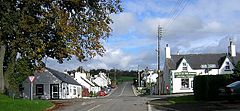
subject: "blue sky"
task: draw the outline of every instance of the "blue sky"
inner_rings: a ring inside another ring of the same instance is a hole
[[[70,61],[66,61],[62,64],[57,63],[55,59],[46,59],[47,66],[62,71],[66,69],[68,70],[75,69],[79,66],[83,66],[85,69],[102,68],[108,69],[115,68],[129,70],[136,70],[138,65],[139,65],[141,69],[148,67],[152,69],[156,69],[156,62],[157,58],[156,54],[157,34],[157,28],[160,24],[164,30],[164,35],[161,44],[161,61],[162,67],[164,62],[164,48],[166,44],[170,45],[172,54],[176,54],[178,50],[180,54],[199,53],[226,53],[227,51],[229,37],[233,39],[237,47],[237,51],[239,52],[240,42],[240,0],[123,0],[122,5],[124,9],[124,12],[111,16],[114,22],[111,26],[113,30],[111,37],[105,41],[103,43],[106,49],[106,52],[103,57],[97,56],[90,60],[81,63],[74,58]]]

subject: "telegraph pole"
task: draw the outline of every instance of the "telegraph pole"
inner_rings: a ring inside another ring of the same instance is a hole
[[[160,72],[160,41],[162,37],[163,33],[162,35],[163,31],[163,30],[161,26],[159,24],[158,28],[158,32],[157,47],[157,66],[158,80],[158,94],[161,95],[162,87],[161,88],[162,84],[160,84],[160,83],[162,76]]]
[[[137,70],[138,73],[138,87],[141,87],[141,76],[139,70],[139,64],[137,69],[138,71]]]

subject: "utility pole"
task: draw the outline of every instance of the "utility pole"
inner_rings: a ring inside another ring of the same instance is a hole
[[[158,28],[158,32],[157,47],[157,66],[158,80],[158,94],[161,95],[162,88],[162,84],[160,84],[160,83],[162,76],[160,72],[160,41],[162,37],[163,33],[163,30],[161,26],[159,24]]]
[[[137,69],[138,71],[138,87],[141,87],[141,76],[139,70],[139,64]]]
[[[116,73],[116,68],[114,68],[114,79],[117,84]]]

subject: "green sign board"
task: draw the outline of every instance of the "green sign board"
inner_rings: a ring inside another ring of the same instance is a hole
[[[175,72],[174,75],[175,78],[194,78],[192,77],[196,76],[197,73],[195,72]]]

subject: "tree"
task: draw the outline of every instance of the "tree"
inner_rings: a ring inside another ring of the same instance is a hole
[[[106,1],[94,0],[40,0],[0,0],[0,37],[1,41],[0,43],[1,47],[0,52],[4,52],[0,54],[0,69],[3,68],[3,62],[5,61],[5,66],[6,70],[4,72],[0,70],[0,81],[6,80],[6,83],[10,82],[6,79],[3,79],[13,72],[15,65],[16,57],[18,53],[21,57],[30,59],[35,65],[38,65],[44,57],[50,57],[56,59],[61,63],[65,60],[64,59],[70,60],[73,55],[77,57],[79,61],[83,61],[91,58],[97,55],[102,55],[105,50],[101,42],[110,36],[111,29],[109,25],[113,22],[110,16],[111,14],[118,13],[122,11],[121,4],[119,0],[110,0]],[[11,61],[6,61],[6,57],[5,54],[13,55],[9,58],[7,58]],[[2,92],[2,88],[2,81],[0,85],[0,89]]]
[[[28,76],[33,75],[34,69],[35,69],[31,61],[32,60],[29,60],[25,58],[19,58],[16,62],[16,67],[15,65],[14,73],[9,74],[9,82],[11,83],[10,86],[11,91],[12,91],[16,94],[20,93],[19,92],[19,85],[26,79],[27,79]]]
[[[240,75],[240,62],[239,60],[235,67],[234,72],[236,74]]]

